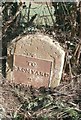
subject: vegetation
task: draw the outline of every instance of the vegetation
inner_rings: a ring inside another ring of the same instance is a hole
[[[7,54],[7,47],[6,47],[11,41],[13,39],[20,35],[28,34],[33,33],[39,31],[43,32],[44,34],[48,34],[58,41],[65,50],[66,52],[65,61],[61,83],[59,86],[54,89],[49,88],[47,89],[45,88],[35,89],[31,87],[30,88],[22,85],[17,85],[5,82],[6,83],[3,83],[5,78],[4,78],[3,79],[2,83],[0,83],[0,89],[4,94],[3,98],[6,99],[5,95],[9,97],[7,101],[6,102],[7,106],[7,110],[4,114],[6,118],[4,119],[25,120],[30,120],[34,119],[41,120],[51,120],[52,118],[55,120],[80,120],[81,118],[81,94],[80,96],[81,90],[81,2],[66,2],[57,3],[59,2],[54,2],[50,5],[47,3],[45,3],[45,7],[50,17],[49,19],[49,16],[44,14],[44,10],[42,7],[42,16],[41,14],[36,12],[35,14],[31,13],[32,9],[32,5],[30,1],[28,5],[28,3],[22,2],[5,2],[3,3],[2,4],[2,11],[3,23],[2,32],[2,48],[3,46],[2,54],[3,58],[8,55]],[[9,98],[11,101],[11,106],[15,107],[14,106],[14,104],[12,105],[13,102],[14,100],[16,105],[19,104],[19,105],[16,110],[14,110],[8,111],[8,102]],[[6,69],[6,61],[7,60],[3,59],[2,66],[2,72],[3,76],[6,77],[5,71]],[[37,21],[37,18],[39,22],[40,17],[43,22],[39,24]],[[51,21],[51,25],[47,20],[47,19]],[[4,106],[2,105],[3,107],[1,108],[5,108],[5,104]]]

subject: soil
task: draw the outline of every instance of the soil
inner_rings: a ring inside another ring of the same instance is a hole
[[[73,111],[78,117],[78,119],[77,120],[80,120],[81,110],[81,94],[80,96],[81,90],[80,86],[81,84],[81,78],[77,78],[78,82],[76,81],[68,83],[64,82],[66,83],[63,82],[57,87],[53,89],[51,88],[44,88],[44,87],[37,89],[33,88],[32,86],[30,87],[18,84],[8,82],[1,82],[0,85],[0,117],[2,118],[11,120],[12,119],[17,120],[15,119],[22,120],[27,120],[35,118],[46,118],[46,117],[50,119],[53,118],[56,120],[65,120],[64,118],[68,119],[71,118],[71,119],[72,120],[76,120],[76,117],[74,116]],[[72,115],[69,114],[69,112],[65,112],[66,111],[72,111]],[[67,113],[67,116],[63,114]],[[72,118],[73,116],[75,119]]]

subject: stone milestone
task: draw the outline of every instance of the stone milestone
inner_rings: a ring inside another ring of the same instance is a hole
[[[18,83],[25,84],[29,86],[33,85],[32,86],[37,88],[45,86],[46,87],[53,87],[53,88],[59,85],[60,83],[61,78],[62,74],[63,67],[64,61],[65,53],[61,46],[60,46],[58,42],[52,42],[55,41],[51,38],[49,36],[38,33],[34,33],[36,34],[31,34],[22,36],[20,39],[13,40],[11,44],[8,48],[8,57],[6,71],[7,75],[7,79],[11,81],[12,82]]]

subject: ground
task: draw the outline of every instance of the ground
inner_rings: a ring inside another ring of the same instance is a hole
[[[41,87],[43,88],[36,89],[32,87],[28,87],[23,85],[15,84],[16,83],[2,82],[6,80],[4,79],[0,84],[0,117],[5,118],[5,120],[25,120],[31,120],[35,119],[40,120],[52,120],[50,119],[59,120],[80,120],[81,118],[81,94],[80,96],[81,91],[80,87],[81,83],[80,80],[81,78],[77,79],[75,79],[79,81],[74,81],[74,83],[67,83],[62,82],[58,87],[54,88],[47,88]]]

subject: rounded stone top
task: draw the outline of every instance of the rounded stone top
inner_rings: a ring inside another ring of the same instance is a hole
[[[8,53],[9,55],[12,54],[14,55],[13,60],[14,61],[13,66],[17,66],[16,68],[16,74],[14,76],[14,81],[18,81],[16,76],[19,76],[19,72],[20,72],[20,75],[22,73],[22,77],[23,75],[22,79],[24,78],[25,79],[24,83],[33,85],[35,87],[39,87],[45,85],[43,86],[57,87],[55,86],[59,85],[61,79],[63,67],[64,61],[65,53],[63,49],[59,44],[57,41],[53,42],[55,40],[46,35],[45,35],[41,33],[34,33],[36,34],[31,34],[18,37],[16,39],[12,40],[11,44],[8,48]],[[38,64],[37,65],[37,67],[28,66],[28,64],[24,61],[29,61],[30,65]],[[26,74],[31,78],[31,81],[26,82]],[[18,62],[20,61],[21,58],[22,60],[22,62]],[[24,73],[21,72],[24,71],[27,73]],[[45,76],[50,76],[46,78],[45,77]],[[18,69],[20,71],[18,72],[17,71]],[[30,73],[33,73],[31,76]],[[25,66],[26,64],[26,68],[24,68]],[[28,72],[27,70],[29,70],[29,74]],[[13,74],[15,73],[13,70]],[[24,66],[23,61],[25,64]],[[20,81],[23,82],[21,79]],[[21,65],[23,67],[21,68]],[[20,70],[22,69],[23,69],[24,70]],[[12,78],[13,80],[13,75]],[[18,67],[20,68],[17,68]],[[46,84],[47,83],[49,84]]]

